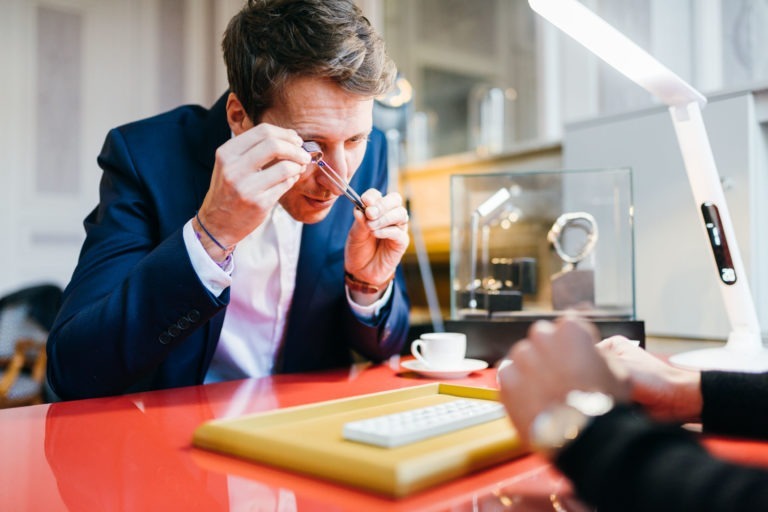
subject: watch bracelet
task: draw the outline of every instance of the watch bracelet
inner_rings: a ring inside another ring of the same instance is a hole
[[[534,419],[530,426],[530,434],[531,444],[534,450],[544,453],[551,458],[564,447],[573,441],[587,428],[594,418],[610,412],[615,406],[612,396],[603,393],[572,390],[566,397],[563,403],[554,404],[541,411]]]
[[[394,278],[395,274],[394,273],[382,283],[378,284],[366,282],[359,279],[349,272],[345,270],[345,284],[349,289],[351,291],[355,291],[366,294],[373,294],[385,289]]]

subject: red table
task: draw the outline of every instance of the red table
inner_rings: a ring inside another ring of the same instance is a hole
[[[389,365],[355,366],[347,370],[271,377],[106,398],[56,403],[0,411],[0,509],[12,511],[270,511],[388,511],[557,510],[578,511],[589,510],[574,499],[567,480],[537,455],[526,456],[397,501],[339,485],[191,447],[192,432],[207,419],[238,415],[392,389],[424,384],[427,380],[400,369],[396,358]],[[709,439],[706,444],[717,453],[735,460],[768,464],[768,444]],[[452,382],[465,385],[496,387],[494,370],[489,370]]]

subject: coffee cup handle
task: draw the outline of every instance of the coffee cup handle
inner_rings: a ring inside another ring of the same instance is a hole
[[[423,340],[418,339],[412,342],[411,347],[411,352],[414,357],[424,365],[428,367],[430,366],[426,359],[424,358],[419,349],[424,345]]]

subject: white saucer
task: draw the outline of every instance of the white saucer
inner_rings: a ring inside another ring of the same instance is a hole
[[[482,360],[472,359],[464,359],[459,368],[446,368],[437,369],[428,367],[418,360],[410,360],[401,362],[402,367],[420,374],[424,376],[433,378],[450,379],[461,378],[466,376],[473,372],[482,370],[488,367],[488,363]]]

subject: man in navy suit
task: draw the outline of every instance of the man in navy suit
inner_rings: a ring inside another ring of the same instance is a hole
[[[310,371],[349,364],[353,351],[376,362],[400,352],[407,335],[409,304],[399,264],[408,243],[408,216],[398,193],[387,194],[386,151],[383,135],[372,128],[373,98],[390,88],[395,71],[380,39],[352,0],[250,0],[226,29],[223,45],[230,89],[209,111],[193,105],[114,129],[108,135],[98,161],[103,170],[99,204],[85,220],[86,241],[49,338],[49,382],[56,395],[66,399],[108,395],[288,372]],[[307,140],[318,144],[327,163],[363,197],[364,211],[356,210],[301,146]]]

